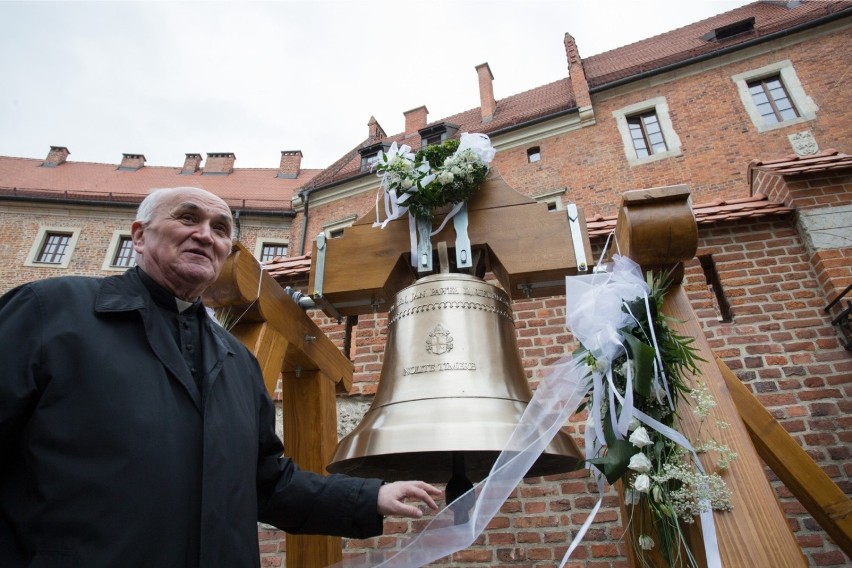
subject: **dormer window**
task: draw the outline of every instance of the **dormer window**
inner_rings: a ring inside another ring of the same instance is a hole
[[[706,41],[720,41],[742,34],[754,31],[755,18],[753,17],[752,17],[717,28],[701,37]]]
[[[361,161],[359,171],[362,172],[369,172],[378,160],[379,152],[382,151],[386,152],[389,148],[391,144],[383,143],[377,143],[358,150],[361,157]]]
[[[430,126],[420,130],[421,142],[420,148],[424,148],[431,145],[440,144],[446,140],[454,137],[458,130],[458,125],[447,123],[442,123],[436,125]]]

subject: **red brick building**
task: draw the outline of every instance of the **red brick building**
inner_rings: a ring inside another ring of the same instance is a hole
[[[144,168],[144,157],[126,154],[120,166],[73,163],[63,148],[53,148],[46,161],[0,157],[0,253],[3,290],[30,279],[69,273],[97,274],[112,270],[122,234],[132,218],[132,208],[151,187],[198,185],[223,196],[239,216],[240,240],[259,255],[264,243],[288,246],[288,257],[268,265],[281,283],[307,287],[306,254],[320,230],[333,236],[373,208],[379,181],[369,168],[371,157],[394,141],[416,148],[466,131],[487,133],[498,152],[492,165],[515,190],[541,201],[558,216],[568,203],[577,203],[586,213],[593,246],[599,249],[614,224],[621,194],[627,190],[684,184],[690,189],[699,229],[698,257],[686,265],[686,289],[713,349],[844,492],[850,494],[852,427],[852,350],[841,326],[831,324],[852,296],[851,291],[829,311],[825,307],[852,285],[852,118],[849,95],[851,2],[757,2],[698,23],[585,59],[570,34],[565,36],[566,75],[554,82],[499,99],[494,96],[495,78],[487,62],[476,67],[481,106],[432,121],[425,105],[405,113],[405,131],[390,136],[371,118],[366,138],[324,171],[299,171],[297,152],[283,152],[279,170],[234,169],[233,154],[209,154],[204,169],[197,154],[188,154],[183,168]],[[475,545],[443,563],[454,566],[555,566],[597,498],[586,474],[568,474],[523,482]],[[522,360],[532,384],[544,376],[550,364],[576,347],[564,327],[564,297],[513,302]],[[340,399],[343,427],[349,429],[376,389],[383,353],[385,316],[361,316],[352,330],[351,353],[356,373],[352,396]],[[611,493],[569,566],[626,566],[617,500]],[[845,566],[850,561],[783,485],[767,471],[809,564],[817,566]],[[382,538],[347,542],[346,551],[395,545],[411,528],[406,521],[388,520]],[[263,529],[260,533],[264,566],[284,565],[282,533]],[[59,263],[38,261],[51,234],[70,237],[65,244],[72,249]],[[315,312],[329,335],[343,347],[345,327]]]

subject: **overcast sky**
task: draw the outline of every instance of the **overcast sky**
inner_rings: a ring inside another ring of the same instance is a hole
[[[281,150],[302,150],[302,168],[324,168],[367,137],[369,117],[374,116],[389,135],[404,129],[403,112],[425,104],[431,121],[479,106],[476,66],[487,61],[493,73],[497,100],[568,76],[562,37],[569,32],[576,40],[582,58],[601,53],[745,5],[747,0],[419,0],[282,0],[266,2],[151,1],[141,2],[0,2],[0,155],[44,159],[51,145],[68,146],[73,162],[120,163],[122,153],[144,153],[148,166],[181,166],[186,153],[235,152],[237,167],[278,167]]]

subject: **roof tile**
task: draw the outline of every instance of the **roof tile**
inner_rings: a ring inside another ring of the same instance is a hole
[[[294,179],[277,178],[278,170],[269,168],[240,168],[227,175],[204,175],[202,170],[190,175],[182,175],[180,167],[147,166],[135,171],[119,170],[116,165],[68,161],[56,167],[42,167],[43,160],[0,156],[0,195],[79,199],[139,203],[153,188],[187,186],[201,187],[219,196],[233,208],[292,211],[291,200],[296,189],[320,173],[320,170],[301,170],[299,177]]]
[[[805,1],[790,9],[782,2],[755,2],[716,16],[644,40],[583,59],[583,66],[589,86],[593,89],[621,79],[686,61],[699,56],[710,55],[727,48],[765,37],[777,32],[839,12],[852,9],[852,3],[845,1]],[[750,18],[755,17],[753,30],[721,40],[708,40],[702,37],[716,29]]]
[[[838,170],[852,168],[852,156],[841,153],[834,149],[828,149],[818,154],[807,156],[801,156],[793,155],[780,159],[764,161],[754,160],[748,165],[749,180],[756,170],[760,170],[782,175],[792,175],[832,170]]]

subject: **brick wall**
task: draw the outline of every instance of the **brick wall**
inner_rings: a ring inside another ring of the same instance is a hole
[[[655,79],[594,96],[595,125],[499,152],[493,166],[512,187],[528,196],[568,187],[562,201],[578,203],[588,216],[614,214],[625,190],[687,183],[696,203],[749,196],[748,164],[751,159],[772,160],[793,154],[787,135],[810,130],[822,150],[834,147],[846,152],[852,124],[852,111],[837,89],[836,73],[824,73],[827,68],[848,70],[850,62],[832,55],[845,48],[846,35],[838,32],[811,38],[808,42],[749,52],[749,56],[709,62],[694,73],[669,75],[670,82]],[[792,218],[731,221],[700,229],[698,255],[711,255],[734,315],[732,323],[720,323],[698,259],[686,265],[685,288],[712,347],[846,494],[852,492],[849,449],[852,438],[852,356],[842,348],[823,306],[830,286],[825,283],[839,273],[848,279],[850,250],[820,251],[811,259]],[[474,545],[436,564],[463,567],[522,566],[555,567],[596,500],[594,486],[583,472],[530,480],[522,484]],[[745,110],[730,76],[789,59],[809,96],[820,106],[815,120],[759,134]],[[549,365],[575,347],[564,327],[564,297],[514,302],[513,308],[522,360],[532,386],[546,374]],[[625,155],[612,111],[656,97],[665,97],[675,131],[682,141],[682,156],[630,167]],[[610,491],[594,524],[568,566],[623,567],[626,561],[617,496]],[[767,472],[810,566],[842,566],[849,561],[771,472]],[[352,359],[355,364],[354,397],[369,399],[377,387],[385,338],[385,314],[361,317],[354,333]],[[373,205],[373,192],[311,209],[310,241],[321,224],[351,212],[366,213]],[[390,519],[381,538],[346,541],[345,553],[395,546],[424,522]],[[827,181],[816,187],[782,183],[781,190],[826,203],[849,204],[849,181]],[[583,416],[566,425],[569,432],[582,443]],[[540,147],[542,161],[527,163],[528,146]],[[263,555],[268,565],[283,561],[280,551]],[[754,191],[770,191],[757,183]],[[787,201],[780,192],[772,198]]]
[[[529,196],[560,187],[568,187],[563,200],[580,204],[589,216],[596,214],[614,215],[619,204],[617,197],[627,190],[688,183],[695,204],[720,199],[742,198],[748,194],[747,166],[750,159],[777,159],[794,153],[787,135],[810,130],[822,150],[834,148],[847,152],[852,128],[852,110],[838,91],[836,73],[825,73],[825,69],[836,68],[850,71],[851,62],[836,60],[836,50],[843,50],[847,39],[844,32],[836,32],[807,42],[763,52],[754,51],[754,57],[706,64],[703,71],[685,75],[670,74],[670,81],[656,79],[639,82],[633,86],[592,96],[595,118],[593,126],[499,152],[493,164],[510,186]],[[748,117],[731,76],[789,59],[806,91],[819,107],[816,120],[760,133]],[[666,97],[674,130],[682,142],[682,156],[634,166],[628,164],[612,111],[655,97]],[[531,146],[540,146],[541,162],[527,163],[526,150]]]
[[[852,429],[852,356],[842,348],[824,310],[823,293],[791,218],[774,218],[766,220],[730,222],[700,231],[698,255],[712,255],[723,290],[733,309],[733,322],[720,322],[699,260],[687,262],[684,287],[712,347],[803,448],[847,494],[852,492],[850,448]],[[571,539],[596,502],[596,488],[585,472],[530,479],[521,484],[473,546],[435,564],[462,567],[557,567]],[[563,296],[513,302],[519,348],[528,379],[534,387],[552,363],[574,350],[575,344],[564,326],[565,309]],[[585,539],[567,566],[613,568],[627,566],[617,496],[611,490]],[[810,566],[842,566],[849,561],[769,470],[766,471]],[[361,316],[354,332],[353,359],[355,366],[353,396],[373,395],[377,386],[385,339],[385,314]],[[425,523],[392,518],[386,522],[384,535],[375,539],[345,540],[345,554],[398,546],[408,534]],[[284,565],[282,534],[264,533],[263,566]],[[575,416],[565,428],[582,447],[585,415]],[[342,341],[342,332],[333,320],[321,319],[336,341]]]
[[[771,199],[780,201],[796,209],[801,214],[807,215],[817,212],[827,219],[832,219],[816,229],[828,230],[829,238],[812,239],[810,260],[827,302],[837,298],[852,282],[852,245],[847,237],[852,231],[852,214],[849,197],[852,193],[852,175],[842,170],[830,170],[807,174],[784,176],[768,171],[757,171],[753,185],[754,191],[764,193]],[[806,225],[800,230],[806,232],[811,228]]]
[[[70,208],[34,207],[30,205],[12,205],[0,203],[0,256],[4,261],[0,266],[0,293],[29,281],[64,275],[101,275],[118,273],[113,271],[103,272],[102,267],[109,251],[110,240],[114,231],[129,229],[136,210],[126,209],[104,210],[92,208]],[[79,237],[67,268],[60,268],[49,266],[25,266],[25,262],[33,244],[37,238],[41,227],[56,227],[80,229]]]

